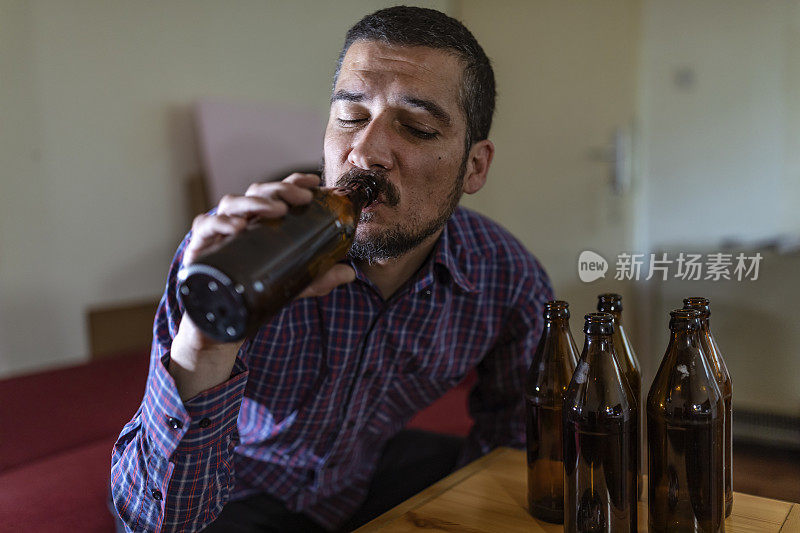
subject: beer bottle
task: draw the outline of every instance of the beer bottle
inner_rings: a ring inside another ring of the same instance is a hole
[[[648,518],[649,532],[656,533],[677,531],[713,533],[724,531],[723,430],[724,402],[710,364],[700,348],[700,314],[697,310],[680,309],[670,312],[671,339],[648,395],[646,407],[647,418],[649,471],[648,486],[649,514]]]
[[[549,301],[544,306],[544,329],[528,373],[525,390],[526,404],[528,485],[528,499],[529,511],[533,516],[551,523],[563,523],[563,485],[562,434],[562,411],[564,394],[577,363],[578,350],[569,328],[569,304],[563,301]]]
[[[723,396],[724,406],[724,438],[723,463],[725,486],[725,517],[730,516],[733,504],[732,475],[732,381],[721,353],[710,330],[710,303],[708,299],[703,297],[693,297],[684,299],[684,308],[698,310],[700,314],[700,345],[710,364],[718,386]]]
[[[622,323],[622,296],[614,293],[605,293],[598,296],[597,312],[608,312],[614,317],[614,328],[612,339],[616,355],[629,385],[633,391],[636,404],[636,418],[639,431],[637,435],[637,495],[640,499],[643,489],[641,439],[643,415],[641,389],[641,367],[626,333]]]
[[[292,206],[283,218],[260,221],[238,234],[224,240],[178,273],[179,298],[192,321],[208,336],[221,342],[233,342],[251,334],[301,292],[319,274],[330,268],[345,256],[351,245],[361,210],[374,201],[379,193],[377,182],[370,177],[358,176],[343,187],[315,189],[313,200],[308,205]]]
[[[585,316],[585,328],[586,340],[576,369],[565,395],[564,406],[564,455],[565,493],[564,532],[597,532],[616,533],[637,531],[637,486],[636,459],[638,430],[634,396],[615,353],[612,338],[614,325],[612,315],[605,313],[592,313]]]

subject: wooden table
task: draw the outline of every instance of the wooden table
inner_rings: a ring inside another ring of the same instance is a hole
[[[459,470],[358,529],[358,533],[375,531],[388,532],[402,532],[422,530],[472,533],[487,532],[563,532],[563,527],[536,520],[527,513],[527,494],[526,461],[524,452],[508,448],[500,448]],[[733,513],[726,521],[726,533],[800,533],[800,505],[735,492]],[[646,502],[639,502],[639,532],[647,532],[647,513]]]

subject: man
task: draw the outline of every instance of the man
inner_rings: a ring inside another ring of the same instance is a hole
[[[523,378],[541,332],[541,305],[552,296],[549,282],[540,265],[513,237],[489,220],[457,206],[462,193],[474,194],[484,185],[495,148],[488,138],[495,98],[493,71],[483,51],[464,25],[437,11],[398,6],[368,15],[349,30],[337,67],[324,146],[323,182],[331,186],[352,175],[368,173],[382,185],[380,200],[364,211],[349,258],[315,280],[302,296],[242,344],[219,344],[203,336],[184,314],[176,296],[177,271],[222,237],[241,231],[252,218],[281,217],[290,206],[309,202],[318,177],[296,173],[280,183],[254,184],[244,196],[224,197],[215,213],[199,216],[175,256],[158,314],[147,388],[140,410],[123,430],[114,449],[111,480],[114,506],[128,529],[135,531],[302,531],[351,529],[407,498],[459,465],[501,445],[524,445]],[[476,368],[479,378],[469,402],[475,425],[466,442],[419,432],[401,432],[408,420]]]

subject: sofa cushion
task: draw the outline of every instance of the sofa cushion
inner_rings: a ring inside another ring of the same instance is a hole
[[[135,413],[143,396],[149,358],[147,351],[139,351],[79,365],[0,380],[0,472],[20,465],[112,435],[118,435],[124,425]]]
[[[428,407],[415,415],[406,427],[460,436],[466,436],[472,427],[474,422],[469,414],[467,405],[469,393],[477,380],[476,373],[473,371],[454,388],[450,390]]]
[[[78,448],[8,470],[0,474],[0,516],[3,520],[0,530],[30,533],[52,533],[67,532],[106,533],[114,531],[114,522],[106,506],[110,469],[111,450],[116,437],[106,437]]]

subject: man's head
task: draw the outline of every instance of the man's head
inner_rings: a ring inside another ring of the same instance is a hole
[[[349,29],[339,56],[334,77],[334,91],[345,55],[352,44],[358,40],[375,41],[398,46],[421,46],[445,51],[458,57],[462,61],[463,71],[460,82],[459,103],[467,121],[466,151],[476,142],[488,138],[494,113],[496,93],[494,74],[489,60],[482,48],[469,30],[457,20],[433,9],[403,6],[398,6],[381,10],[365,17]]]
[[[463,192],[474,193],[483,186],[494,149],[487,137],[491,125],[495,97],[494,76],[488,59],[470,32],[459,22],[437,11],[419,8],[396,7],[379,11],[362,19],[349,30],[336,69],[329,121],[325,137],[325,178],[329,185],[337,184],[337,177],[354,170],[374,172],[386,189],[382,202],[364,213],[352,252],[356,257],[367,260],[379,260],[397,257],[436,236],[456,207]]]

